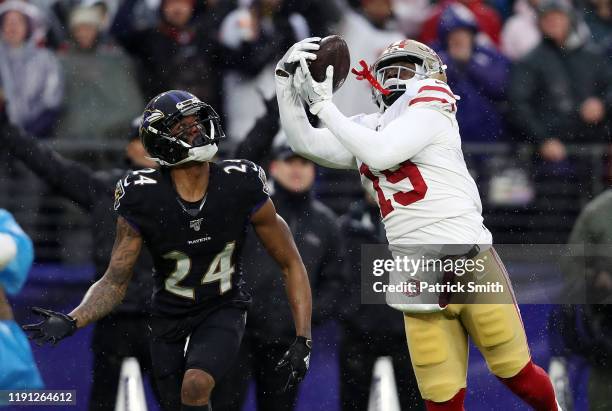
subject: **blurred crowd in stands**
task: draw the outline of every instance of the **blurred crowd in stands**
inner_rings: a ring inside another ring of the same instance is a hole
[[[354,64],[362,58],[372,63],[383,48],[392,41],[407,37],[419,39],[435,48],[448,66],[449,84],[462,100],[458,116],[464,141],[487,143],[505,141],[538,143],[542,161],[560,163],[567,158],[567,143],[608,143],[612,103],[612,4],[604,0],[521,0],[443,0],[431,5],[428,0],[155,0],[5,0],[0,2],[0,104],[12,123],[40,138],[106,140],[120,138],[146,101],[161,91],[174,88],[190,90],[223,113],[229,138],[239,142],[265,107],[258,95],[273,93],[271,69],[290,44],[309,35],[342,34],[348,43]],[[369,99],[367,85],[351,80],[336,96],[339,107],[348,115],[375,110]]]

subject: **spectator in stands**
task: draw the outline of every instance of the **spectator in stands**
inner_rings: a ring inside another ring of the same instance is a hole
[[[506,56],[513,61],[518,61],[524,57],[540,43],[541,39],[541,33],[538,24],[538,9],[543,0],[517,0],[514,6],[514,15],[509,18],[504,25],[501,36],[501,49]],[[572,24],[571,31],[567,43],[573,47],[577,44],[584,42],[591,35],[588,27],[582,19],[575,15]],[[572,0],[558,0],[570,5]]]
[[[461,97],[457,120],[462,132],[462,140],[469,142],[492,142],[498,140],[503,134],[503,125],[499,104],[505,97],[505,93],[509,78],[509,61],[491,45],[478,38],[479,28],[473,14],[463,4],[457,3],[448,6],[441,15],[439,30],[439,45],[435,47],[447,67],[446,73],[453,92]]]
[[[431,3],[427,0],[348,0],[348,4],[356,11],[364,15],[373,24],[380,29],[401,31],[407,38],[415,38],[420,32],[423,22],[428,18],[431,11]]]
[[[393,5],[391,0],[362,0],[360,6],[360,11],[368,20],[373,26],[379,29],[389,29],[396,25],[393,16]]]
[[[559,0],[548,0],[540,6],[539,24],[543,38],[539,45],[513,68],[509,90],[509,96],[512,109],[511,114],[516,126],[521,132],[525,140],[538,143],[540,147],[540,153],[545,161],[556,163],[563,161],[567,155],[565,144],[569,142],[581,143],[588,142],[610,142],[610,116],[605,116],[612,108],[612,70],[604,55],[587,43],[576,44],[570,47],[568,43],[571,32],[572,9]]]
[[[114,241],[116,215],[113,210],[113,201],[117,180],[126,174],[126,169],[152,167],[156,165],[145,157],[146,153],[138,136],[138,128],[134,127],[129,134],[129,140],[126,145],[126,168],[103,171],[94,171],[81,164],[63,157],[44,143],[30,136],[21,134],[16,128],[0,125],[0,143],[4,152],[21,161],[38,176],[61,195],[73,201],[92,216],[91,233],[95,246],[93,261],[97,280],[104,274]],[[114,411],[122,359],[126,357],[136,357],[147,375],[151,370],[147,324],[149,303],[153,291],[152,262],[149,252],[142,252],[134,268],[134,274],[123,302],[112,313],[96,323],[93,333],[92,346],[94,357],[92,389],[88,411]]]
[[[372,381],[372,372],[376,359],[381,356],[391,356],[393,363],[401,410],[424,410],[424,403],[420,395],[406,345],[406,340],[403,322],[390,320],[394,317],[401,317],[401,313],[384,304],[361,304],[360,282],[361,266],[361,245],[366,244],[386,244],[386,237],[378,206],[371,197],[367,196],[352,207],[348,213],[341,217],[340,222],[341,230],[347,246],[347,258],[348,280],[351,284],[342,306],[342,333],[339,351],[341,411],[366,411],[368,407],[368,398]],[[384,330],[380,327],[385,324]]]
[[[393,13],[398,23],[398,29],[408,38],[416,38],[421,31],[422,25],[429,15],[430,15],[432,6],[428,0],[393,0],[392,5]]]
[[[584,292],[589,304],[612,304],[612,189],[608,189],[599,195],[585,206],[574,225],[568,243],[583,246],[586,258],[569,259],[565,267],[567,289],[580,292]],[[584,289],[577,288],[586,280]]]
[[[283,0],[284,6],[289,14],[295,14],[303,16],[306,20],[311,32],[315,35],[322,37],[335,33],[334,28],[335,24],[342,18],[342,2],[345,0]]]
[[[63,139],[99,140],[116,139],[128,133],[130,121],[140,113],[143,103],[143,99],[135,77],[135,68],[129,58],[120,50],[101,40],[102,16],[97,8],[81,6],[74,9],[70,18],[70,29],[72,41],[68,50],[59,56],[66,82],[66,96],[63,112],[56,130],[56,135]]]
[[[279,112],[276,96],[275,95],[268,99],[263,98],[263,103],[266,108],[265,114],[257,119],[255,124],[244,139],[238,146],[231,157],[238,159],[242,158],[251,160],[259,165],[264,169],[268,169],[273,154],[271,149],[275,140],[278,135],[280,129]]]
[[[439,22],[441,16],[445,9],[452,3],[459,2],[468,8],[474,15],[481,31],[488,36],[493,43],[498,47],[500,40],[500,35],[502,24],[499,14],[496,10],[489,6],[482,0],[442,0],[437,4],[424,24],[420,35],[419,40],[427,44],[433,43],[437,38]]]
[[[559,306],[552,314],[549,324],[553,358],[550,369],[558,374],[560,380],[566,379],[564,363],[566,358],[572,355],[579,355],[586,359],[591,367],[588,380],[588,398],[590,410],[602,411],[612,409],[612,399],[610,395],[612,388],[612,304],[612,247],[612,189],[608,189],[596,197],[583,209],[574,226],[568,242],[573,245],[578,245],[584,253],[584,257],[569,258],[564,265],[564,273],[566,277],[566,287],[571,305]]]
[[[594,42],[605,50],[612,51],[612,3],[608,0],[586,0],[583,11],[585,21],[591,31],[592,39]]]
[[[100,24],[98,30],[101,36],[107,35],[111,27],[118,3],[116,0],[86,0],[81,3],[82,7],[92,8],[98,11],[100,15],[101,19]]]
[[[0,105],[4,107],[11,122],[30,133],[38,137],[46,137],[50,135],[58,115],[63,96],[63,83],[58,62],[53,53],[46,49],[38,48],[35,43],[33,28],[36,24],[33,16],[37,11],[32,5],[16,0],[9,0],[0,5]]]
[[[286,375],[274,371],[275,367],[287,344],[293,339],[294,333],[289,306],[283,300],[284,291],[282,274],[251,231],[248,235],[243,248],[243,269],[246,283],[253,300],[247,319],[246,333],[243,339],[238,362],[229,374],[216,385],[212,401],[215,406],[224,411],[240,410],[248,387],[249,375],[255,380],[258,411],[294,410],[298,390],[295,386],[285,391]],[[272,196],[279,215],[285,219],[295,237],[296,243],[308,272],[313,295],[313,325],[335,317],[344,287],[350,286],[343,264],[344,254],[343,244],[335,215],[321,203],[313,198],[312,192],[315,176],[315,167],[313,163],[293,153],[288,146],[280,146],[276,150],[269,169],[273,188]]]
[[[119,8],[112,27],[112,33],[123,47],[132,55],[138,59],[142,90],[146,100],[168,89],[180,89],[188,91],[215,107],[219,107],[220,89],[220,70],[217,65],[219,57],[217,48],[216,19],[217,10],[207,2],[206,9],[197,19],[194,15],[195,9],[195,0],[161,0],[160,19],[158,27],[139,29],[134,17],[135,10],[138,0],[126,0]]]
[[[22,1],[20,5],[12,1],[0,1],[0,4],[5,4],[0,7],[0,10],[4,10],[4,8],[14,8],[16,7],[24,12],[28,17],[30,40],[37,46],[48,46],[49,35],[54,36],[50,33],[54,30],[54,24],[58,22],[54,18],[47,13],[47,9],[44,4],[49,0],[30,0],[26,2]]]
[[[541,37],[537,22],[537,7],[540,0],[517,0],[514,4],[514,13],[504,24],[501,34],[501,50],[506,56],[513,61],[518,61],[539,44]]]
[[[386,28],[395,25],[390,0],[359,0],[359,10],[346,9],[337,31],[346,41],[350,51],[351,61],[351,67],[359,67],[359,61],[364,60],[369,64],[373,64],[383,50],[392,43],[405,38],[404,34],[397,30]],[[366,81],[358,81],[351,73],[344,84],[333,97],[335,103],[343,113],[350,116],[362,113],[370,113],[378,110],[372,99],[370,87]]]
[[[310,30],[305,18],[294,11],[289,2],[284,0],[255,0],[250,5],[236,8],[227,15],[222,23],[220,31],[220,41],[224,48],[228,69],[224,74],[224,97],[227,120],[227,133],[234,143],[241,141],[252,126],[256,118],[264,112],[258,90],[264,91],[266,99],[270,97],[270,91],[274,90],[273,73],[276,62],[294,42],[309,36]]]
[[[38,45],[43,44],[54,51],[61,47],[68,37],[68,28],[67,19],[69,11],[74,5],[74,0],[28,0],[27,2],[37,7],[43,17],[42,19],[45,23],[44,28],[45,31],[37,42]]]

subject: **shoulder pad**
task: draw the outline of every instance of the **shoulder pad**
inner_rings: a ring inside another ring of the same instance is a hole
[[[241,173],[247,174],[252,173],[259,173],[259,166],[253,162],[245,159],[233,159],[229,160],[225,160],[218,163],[219,166],[226,174]]]
[[[269,189],[265,172],[260,166],[248,160],[242,159],[237,159],[233,160],[227,160],[219,162],[218,165],[224,173],[231,175],[245,182],[240,184],[245,188],[247,192],[252,191],[255,193],[262,193],[268,196],[269,194]],[[259,197],[259,195],[254,193],[255,197]]]
[[[409,100],[408,105],[410,107],[420,107],[434,108],[456,114],[457,108],[456,104],[459,97],[453,93],[447,84],[441,81],[433,79],[427,79],[419,82],[418,90],[415,96]]]
[[[122,177],[118,180],[115,188],[114,201],[114,209],[119,210],[122,201],[126,201],[130,203],[135,203],[138,197],[138,193],[144,191],[144,187],[151,187],[157,184],[160,176],[158,169],[148,168],[144,169],[129,171]]]

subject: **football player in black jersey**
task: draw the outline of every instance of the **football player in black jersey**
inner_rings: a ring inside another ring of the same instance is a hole
[[[267,250],[283,269],[288,297],[294,319],[297,337],[278,364],[277,370],[288,374],[287,386],[302,380],[308,368],[311,345],[311,293],[307,274],[288,227],[268,197],[265,174],[260,167],[246,160],[229,160],[218,163],[211,162],[223,133],[218,115],[211,107],[188,92],[173,90],[157,95],[145,108],[140,131],[141,138],[149,154],[161,165],[160,169],[146,169],[130,172],[117,183],[114,206],[118,213],[115,243],[106,274],[90,288],[80,305],[68,315],[43,309],[34,308],[44,319],[40,323],[24,326],[39,343],[56,342],[109,313],[121,300],[132,275],[132,269],[144,242],[153,255],[155,286],[151,310],[151,353],[155,378],[165,410],[210,410],[209,398],[215,383],[229,368],[237,353],[243,333],[250,296],[244,292],[240,256],[247,225],[251,224]]]

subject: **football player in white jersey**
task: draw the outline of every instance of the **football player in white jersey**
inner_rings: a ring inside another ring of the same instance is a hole
[[[449,303],[425,304],[417,297],[392,306],[403,311],[409,349],[419,388],[429,410],[462,410],[465,395],[469,336],[481,351],[491,372],[534,409],[544,411],[558,410],[552,385],[546,373],[531,360],[524,329],[505,268],[493,248],[491,234],[483,224],[482,207],[477,187],[464,162],[458,125],[455,116],[458,100],[447,84],[444,63],[430,47],[413,40],[404,40],[391,44],[371,67],[362,61],[362,70],[353,72],[371,84],[374,99],[380,110],[376,113],[346,118],[332,102],[333,66],[328,66],[326,79],[320,83],[313,81],[306,61],[316,59],[320,38],[309,38],[295,44],[280,61],[276,70],[276,87],[282,126],[294,151],[323,166],[359,170],[363,186],[377,199],[390,247],[401,254],[401,245],[464,244],[467,258],[484,260],[487,280],[502,283],[510,304],[486,303],[459,304]],[[310,125],[305,112],[303,100],[325,127],[316,129]],[[294,75],[285,70],[286,63],[300,63]]]

